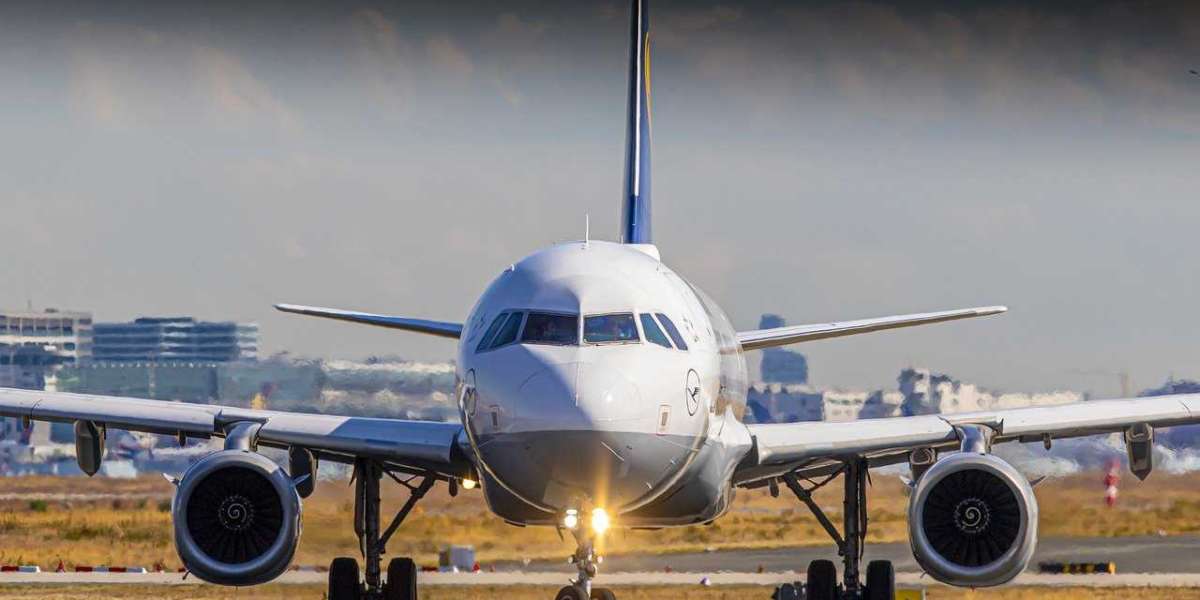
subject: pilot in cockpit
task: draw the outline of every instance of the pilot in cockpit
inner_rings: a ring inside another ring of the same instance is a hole
[[[587,318],[585,322],[585,341],[592,343],[603,343],[636,341],[638,337],[635,323],[631,314],[613,314],[611,315],[600,315]]]

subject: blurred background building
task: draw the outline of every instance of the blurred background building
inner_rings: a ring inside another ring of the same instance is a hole
[[[767,348],[762,351],[760,369],[761,381],[767,383],[794,384],[808,384],[808,365],[806,357],[798,351],[782,348]],[[760,320],[759,329],[766,329],[787,326],[784,318],[775,314],[763,314]]]
[[[190,363],[252,361],[257,358],[259,330],[256,323],[218,322],[198,321],[192,317],[142,317],[126,323],[98,323],[94,325],[92,355],[97,362],[156,362]]]
[[[0,344],[9,349],[24,348],[36,348],[59,359],[59,364],[87,363],[92,356],[93,333],[92,313],[86,312],[62,311],[47,308],[45,311],[21,310],[0,310]]]
[[[845,421],[886,417],[954,413],[1079,402],[1085,399],[1082,394],[1072,391],[1057,391],[1042,393],[997,393],[925,368],[906,368],[897,376],[897,388],[867,391],[824,388],[810,384],[807,360],[803,355],[793,350],[774,348],[763,352],[759,382],[751,384],[748,393],[747,421],[756,422]],[[760,321],[759,328],[783,327],[787,323],[779,315],[765,314]]]

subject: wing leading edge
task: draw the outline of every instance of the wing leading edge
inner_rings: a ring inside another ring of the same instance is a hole
[[[952,414],[870,419],[847,422],[807,422],[780,424],[751,424],[747,426],[754,440],[755,455],[745,462],[736,478],[741,484],[850,456],[861,456],[872,460],[873,466],[896,462],[911,450],[924,447],[941,449],[955,447],[958,441],[957,425],[984,425],[995,431],[994,442],[1021,441],[1027,442],[1119,432],[1140,424],[1161,427],[1200,423],[1200,395],[1176,395],[1143,398],[1097,401],[1050,406]]]
[[[991,306],[936,312],[911,314],[858,320],[793,326],[738,332],[736,337],[744,350],[752,350],[829,338],[840,337],[890,329],[909,327],[998,314],[1006,312],[1007,308],[1003,306]]]
[[[205,438],[225,435],[226,428],[236,423],[251,422],[260,424],[257,443],[277,447],[299,446],[319,452],[325,458],[346,460],[356,457],[369,457],[395,464],[460,476],[470,471],[469,462],[458,447],[461,424],[283,412],[132,398],[0,388],[0,416],[59,422],[86,421],[112,428]]]
[[[461,335],[463,326],[459,323],[410,318],[330,308],[285,304],[276,304],[275,308],[280,311],[290,313],[345,321],[414,332],[437,336],[458,339]]]

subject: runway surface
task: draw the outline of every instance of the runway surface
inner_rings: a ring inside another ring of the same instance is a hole
[[[1032,565],[1035,569],[1038,562],[1116,562],[1117,575],[1044,575],[1031,571],[1020,576],[1013,584],[1043,586],[1200,587],[1200,536],[1159,537],[1042,539]],[[831,548],[816,547],[663,555],[613,556],[602,563],[600,578],[608,585],[670,584],[697,585],[706,576],[711,584],[752,584],[771,585],[799,579],[808,562],[818,558],[839,559]],[[425,585],[505,585],[510,584],[561,585],[574,570],[564,561],[505,562],[494,565],[496,572],[466,573],[421,573],[418,580]],[[0,573],[0,583],[136,583],[187,584],[201,583],[195,578],[175,573],[125,574],[113,573]],[[895,562],[898,582],[905,585],[936,585],[933,581],[921,575],[906,544],[880,544],[869,547],[865,560],[886,559]],[[327,580],[325,572],[295,571],[284,574],[277,582],[288,584],[318,584]]]
[[[598,580],[607,585],[672,585],[691,586],[700,585],[707,580],[707,585],[774,585],[798,580],[801,576],[796,572],[774,573],[745,573],[729,572],[707,573],[672,572],[620,572],[601,574]],[[1012,585],[1064,587],[1200,587],[1200,574],[1141,574],[1093,575],[1040,575],[1028,573],[1017,578]],[[137,584],[192,585],[203,583],[193,577],[185,579],[180,574],[168,573],[134,574],[102,573],[0,573],[0,586],[7,584]],[[568,579],[562,572],[523,572],[511,571],[491,573],[422,573],[417,577],[421,585],[529,585],[562,586]],[[325,572],[288,572],[273,583],[320,585],[327,581]],[[939,584],[916,573],[897,574],[897,583],[903,586],[934,586]]]
[[[1040,540],[1031,567],[1035,568],[1039,562],[1115,562],[1119,573],[1177,573],[1200,574],[1200,536],[1176,536],[1172,537],[1062,538]],[[755,572],[761,567],[766,572],[804,571],[813,559],[827,558],[841,564],[836,550],[830,546],[759,550],[744,550],[665,555],[639,555],[606,557],[601,572],[650,572],[671,570],[693,572],[711,572],[724,571]],[[892,560],[898,573],[920,573],[908,544],[869,544],[863,562],[877,559]],[[517,562],[496,563],[496,570],[547,571],[569,573],[573,568],[568,564],[564,561],[534,561],[527,565]]]

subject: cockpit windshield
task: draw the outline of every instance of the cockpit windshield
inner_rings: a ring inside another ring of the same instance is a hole
[[[579,345],[579,315],[557,313],[506,311],[497,316],[481,339],[476,351],[481,352],[501,347],[518,341],[523,344],[538,344],[568,346]],[[634,313],[615,313],[613,314],[591,315],[584,318],[583,341],[589,344],[618,344],[639,343],[641,339]],[[643,325],[646,329],[646,335],[653,343],[670,348],[670,343],[649,314],[642,314]],[[668,335],[672,334],[670,327],[664,324]]]
[[[683,351],[687,351],[688,347],[684,339],[671,319],[662,313],[656,313],[656,317],[666,330],[678,349]]]
[[[585,317],[583,340],[588,343],[598,344],[607,343],[635,343],[640,341],[634,317],[632,313],[618,313],[620,314],[597,315]]]
[[[490,326],[486,331],[476,349],[476,352],[481,352],[487,349],[498,331],[505,322],[508,316],[508,313],[502,313],[495,318]]]
[[[673,347],[667,337],[651,315],[647,313],[641,313],[639,316],[645,338],[650,342],[668,349]]]
[[[530,312],[521,339],[522,343],[562,345],[578,345],[578,315],[567,315]]]
[[[508,319],[488,346],[489,349],[493,348],[497,348],[514,342],[520,329],[523,314],[519,312],[515,312],[510,314]]]

